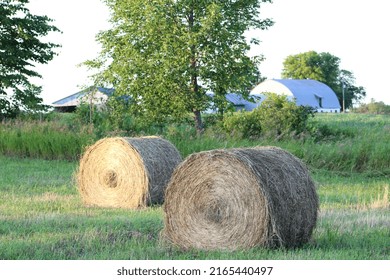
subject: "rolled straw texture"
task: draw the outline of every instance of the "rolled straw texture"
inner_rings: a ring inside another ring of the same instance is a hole
[[[79,192],[85,204],[103,207],[134,208],[141,208],[153,204],[161,204],[164,199],[164,194],[165,188],[175,168],[181,161],[181,157],[178,151],[170,142],[158,137],[126,138],[117,137],[101,139],[87,149],[81,159],[77,177]]]
[[[196,248],[206,250],[226,249],[230,250],[250,248],[255,246],[272,247],[295,247],[306,243],[310,238],[316,223],[319,204],[314,182],[311,178],[307,169],[300,160],[288,152],[276,147],[260,147],[243,149],[217,150],[193,154],[180,164],[174,173],[166,190],[164,206],[164,228],[162,232],[163,239],[184,249]]]

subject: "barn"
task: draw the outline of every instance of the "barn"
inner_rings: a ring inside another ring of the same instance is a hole
[[[297,105],[310,106],[314,108],[319,112],[339,113],[341,108],[340,103],[334,91],[330,87],[323,83],[315,80],[307,79],[302,80],[290,79],[268,79],[259,84],[251,91],[251,95],[260,96],[268,92],[287,95],[288,99],[295,100]]]
[[[98,106],[103,106],[107,100],[109,96],[113,95],[114,89],[99,87],[92,87],[87,89],[68,96],[52,103],[52,105],[56,111],[63,112],[71,112],[75,111],[78,106],[82,103],[91,103]]]

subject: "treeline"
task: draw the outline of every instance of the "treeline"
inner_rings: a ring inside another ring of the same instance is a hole
[[[366,104],[362,104],[358,107],[354,109],[353,108],[353,112],[358,113],[379,114],[390,114],[390,105],[386,105],[384,102],[380,101],[378,102],[373,99],[371,99],[371,102]]]

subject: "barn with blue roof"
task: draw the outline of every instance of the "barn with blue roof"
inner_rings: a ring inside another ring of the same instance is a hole
[[[295,101],[297,105],[310,106],[317,110],[317,112],[324,112],[339,113],[341,108],[340,103],[334,91],[330,87],[323,83],[315,80],[307,79],[302,80],[288,79],[270,79],[264,81],[258,85],[251,91],[251,95],[263,95],[268,92],[273,93],[286,95],[290,99]]]

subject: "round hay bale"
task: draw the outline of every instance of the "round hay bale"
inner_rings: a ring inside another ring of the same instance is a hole
[[[183,162],[176,169],[166,190],[164,206],[164,229],[162,233],[162,238],[184,249],[194,248],[206,250],[225,249],[230,250],[250,248],[255,246],[274,247],[294,247],[299,246],[309,240],[316,223],[319,204],[315,185],[303,163],[293,155],[279,148],[273,147],[253,148],[208,151],[191,155]]]
[[[87,149],[81,159],[77,176],[77,180],[79,191],[85,204],[105,207],[134,208],[141,208],[153,204],[162,204],[164,197],[164,190],[175,168],[181,161],[181,156],[175,147],[169,142],[158,137],[126,138],[116,137],[114,138],[106,138],[98,141]]]

